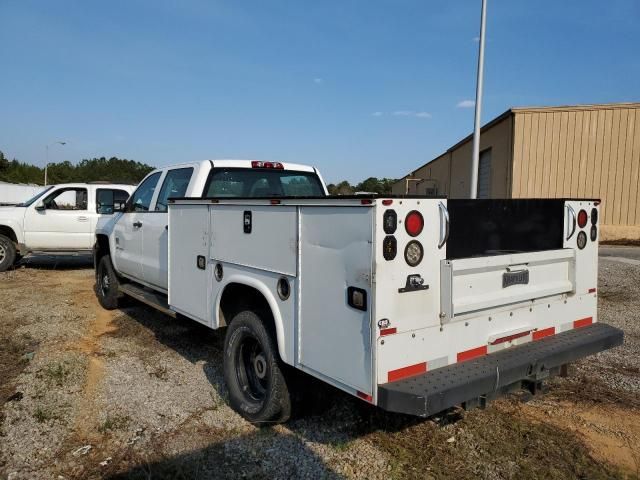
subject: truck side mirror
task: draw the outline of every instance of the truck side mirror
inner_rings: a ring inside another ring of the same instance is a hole
[[[44,211],[46,208],[42,200],[41,200],[37,202],[35,206],[35,210],[40,211]]]

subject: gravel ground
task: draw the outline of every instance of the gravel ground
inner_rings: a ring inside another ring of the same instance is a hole
[[[32,262],[20,269],[0,274],[0,461],[0,478],[248,478],[639,478],[640,408],[640,357],[639,353],[640,267],[602,260],[600,268],[600,320],[625,329],[625,345],[581,362],[572,368],[570,377],[551,380],[548,394],[524,403],[517,396],[496,401],[487,410],[453,411],[434,419],[423,420],[385,413],[320,383],[310,383],[315,403],[289,424],[265,428],[252,427],[228,407],[220,365],[224,332],[214,332],[192,322],[176,321],[136,304],[114,313],[101,310],[94,297],[92,271],[79,259],[69,264]]]

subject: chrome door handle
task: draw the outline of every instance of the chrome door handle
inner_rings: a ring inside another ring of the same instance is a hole
[[[133,227],[136,228],[141,228],[142,226],[142,222],[138,221],[137,221],[133,223]]]
[[[440,201],[438,205],[440,217],[440,236],[438,246],[439,249],[442,248],[447,241],[449,236],[450,224],[448,211],[445,205]]]

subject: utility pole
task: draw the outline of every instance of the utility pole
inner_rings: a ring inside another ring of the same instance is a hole
[[[481,112],[483,89],[483,79],[484,59],[485,39],[486,17],[486,4],[487,0],[482,0],[480,33],[479,40],[479,50],[478,59],[477,78],[475,108],[473,145],[472,163],[471,172],[470,198],[474,199],[477,198],[477,191],[479,160],[480,140],[481,118]]]
[[[59,144],[63,146],[67,143],[63,141],[58,141],[51,144],[47,144],[46,147],[45,172],[44,170],[44,186],[48,186],[48,157],[49,147],[54,145]]]

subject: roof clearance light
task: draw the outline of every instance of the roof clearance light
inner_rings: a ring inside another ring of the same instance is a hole
[[[410,236],[415,237],[421,233],[423,229],[424,225],[424,220],[422,215],[418,210],[413,210],[406,215],[405,222],[405,228],[407,232]]]
[[[284,169],[283,163],[277,162],[252,161],[251,164],[252,168],[276,169]]]
[[[586,211],[584,210],[580,210],[577,217],[577,221],[580,228],[584,228],[587,224],[588,220],[588,215]]]

